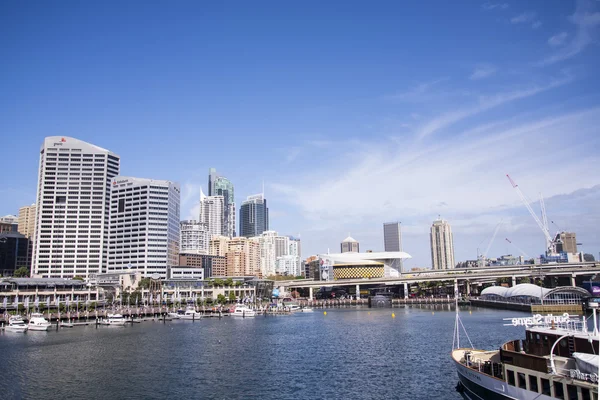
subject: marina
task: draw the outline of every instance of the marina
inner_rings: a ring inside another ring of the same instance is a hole
[[[462,399],[456,391],[457,375],[448,353],[452,346],[454,310],[445,306],[431,305],[390,309],[349,308],[317,310],[311,313],[295,312],[284,317],[228,318],[207,318],[198,322],[149,320],[138,324],[127,324],[121,328],[86,326],[23,334],[5,332],[0,335],[0,373],[4,378],[0,383],[0,390],[10,398],[44,398],[46,393],[52,393],[53,397],[86,398],[110,397],[123,398],[162,398],[176,395],[182,398],[200,397],[209,399],[236,398],[359,398]],[[523,327],[504,327],[491,331],[488,327],[509,317],[529,315],[516,312],[463,307],[464,322],[478,347],[493,348],[524,334]],[[69,379],[76,371],[83,371],[80,382]],[[130,391],[131,382],[135,382],[135,396]],[[111,385],[96,385],[107,380]],[[36,363],[27,363],[34,356]]]

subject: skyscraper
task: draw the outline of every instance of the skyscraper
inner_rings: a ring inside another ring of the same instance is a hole
[[[201,189],[200,204],[199,222],[207,226],[208,236],[208,240],[209,240],[217,236],[222,236],[224,216],[224,196],[205,196]]]
[[[264,231],[255,239],[258,240],[260,247],[260,269],[263,277],[267,277],[276,273],[276,242],[277,232],[273,231]]]
[[[341,253],[350,252],[359,252],[359,242],[357,241],[353,238],[349,236],[341,242]]]
[[[29,206],[24,206],[19,209],[18,222],[18,231],[29,239],[31,240],[34,234],[35,226],[36,204],[33,204]]]
[[[430,238],[432,261],[432,269],[436,270],[445,269],[451,269],[455,268],[454,257],[453,237],[450,225],[447,221],[441,219],[433,222],[430,234]]]
[[[208,229],[206,224],[193,220],[188,220],[186,221],[181,221],[180,226],[180,234],[181,240],[180,249],[180,253],[186,253],[207,254],[209,246]]]
[[[384,251],[389,252],[402,252],[402,245],[401,222],[390,222],[383,224],[384,232]],[[400,259],[400,271],[402,271],[403,265],[402,259]]]
[[[218,174],[214,168],[209,168],[208,189],[208,196],[223,196],[224,201],[223,210],[224,210],[223,215],[222,230],[221,235],[231,237],[236,237],[236,212],[234,192],[234,187],[230,180]]]
[[[41,147],[39,172],[33,258],[33,275],[39,277],[70,278],[76,276],[87,277],[89,274],[103,272],[106,267],[108,236],[109,203],[111,179],[119,173],[120,158],[110,151],[74,138],[66,137],[46,137]]]
[[[269,219],[267,201],[264,197],[264,194],[256,194],[258,195],[248,196],[246,201],[243,202],[240,209],[240,236],[247,237],[253,237],[261,234],[269,229]]]
[[[112,179],[112,188],[110,198],[110,227],[108,261],[108,272],[131,269],[141,271],[144,277],[154,274],[166,278],[168,268],[179,265],[180,229],[180,188],[178,184],[168,181],[118,176]]]

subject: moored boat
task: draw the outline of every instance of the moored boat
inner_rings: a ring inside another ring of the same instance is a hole
[[[244,318],[251,317],[255,317],[256,315],[256,311],[250,308],[243,304],[236,304],[235,308],[234,308],[233,312],[230,312],[230,315],[234,317],[240,317]]]
[[[453,350],[451,356],[457,370],[459,381],[456,389],[467,399],[498,399],[539,400],[562,399],[587,400],[598,399],[598,363],[599,345],[597,328],[588,333],[586,321],[566,314],[560,316],[544,316],[538,315],[528,318],[511,318],[511,325],[526,327],[525,339],[506,342],[497,350],[488,351],[469,348],[458,348]]]
[[[32,313],[29,320],[28,325],[28,329],[32,331],[46,331],[51,327],[51,323],[43,317],[43,315],[39,313]]]
[[[197,320],[202,318],[202,314],[198,312],[196,312],[194,308],[190,307],[189,308],[184,311],[186,312],[178,312],[178,317],[179,319],[188,320]]]
[[[17,316],[11,316],[9,319],[9,324],[5,327],[5,331],[12,332],[16,332],[23,333],[27,331],[28,327],[25,323],[23,319],[20,315],[15,315]]]
[[[106,319],[102,322],[106,325],[113,326],[124,326],[126,322],[124,317],[120,314],[108,314]]]

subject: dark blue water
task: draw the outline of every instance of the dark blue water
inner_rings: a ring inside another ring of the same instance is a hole
[[[385,309],[330,309],[325,316],[322,309],[309,314],[273,317],[206,319],[200,321],[146,322],[125,327],[79,327],[48,332],[4,333],[0,335],[0,398],[67,398],[117,399],[122,398],[148,399],[177,398],[220,399],[336,399],[341,398],[366,399],[461,399],[455,391],[456,373],[450,359],[455,314],[445,306]],[[502,327],[502,318],[524,314],[516,312],[465,308],[460,315],[476,348],[496,348],[506,341],[524,336],[524,328]]]

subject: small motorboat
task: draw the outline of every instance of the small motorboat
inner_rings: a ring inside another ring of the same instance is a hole
[[[28,330],[28,326],[25,323],[23,319],[20,315],[15,315],[17,316],[11,316],[9,319],[9,325],[5,327],[5,331],[11,332],[15,332],[24,333]]]
[[[28,329],[32,331],[48,331],[51,326],[51,323],[44,318],[42,314],[38,313],[32,313],[28,324]]]
[[[234,309],[233,312],[230,312],[230,316],[235,317],[240,317],[244,318],[251,317],[255,317],[256,315],[256,311],[250,308],[243,304],[237,304]]]

